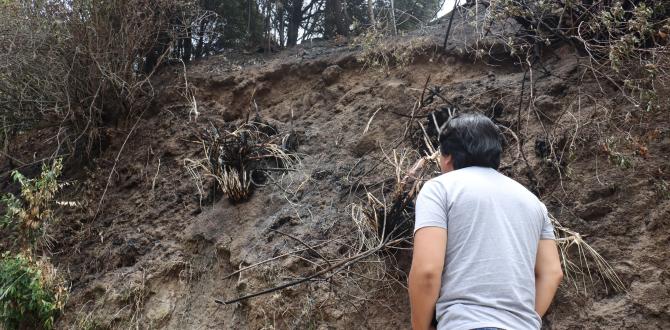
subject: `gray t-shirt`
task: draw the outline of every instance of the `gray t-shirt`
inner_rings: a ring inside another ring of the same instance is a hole
[[[505,329],[541,329],[541,319],[534,309],[535,301],[535,284],[534,269],[539,239],[554,239],[553,227],[548,217],[547,210],[542,202],[522,185],[491,168],[477,167],[468,167],[444,174],[425,183],[417,198],[415,230],[425,227],[439,227],[447,229],[447,248],[441,288],[436,307],[438,330],[465,330],[483,327],[495,327]]]

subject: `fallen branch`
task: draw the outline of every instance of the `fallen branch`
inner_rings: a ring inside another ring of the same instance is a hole
[[[298,242],[314,253],[327,263],[329,265],[331,265],[330,261],[326,258],[320,253],[313,248],[315,247],[310,246],[300,239],[292,235],[278,230],[272,229],[271,230],[273,231],[280,234],[288,237]]]
[[[447,30],[444,41],[443,48],[444,49],[446,50],[446,48],[452,25],[457,6],[458,6],[459,0],[456,0],[454,4],[454,6],[451,13],[449,22]]]
[[[144,113],[148,108],[145,108],[140,114],[137,118],[134,124],[124,140],[116,157],[112,168],[108,177],[106,185],[102,195],[100,199],[93,217],[93,219],[96,219],[99,213],[105,197],[111,182],[112,178],[121,155],[130,137],[134,132],[142,118]]]
[[[348,266],[355,263],[364,258],[374,254],[389,245],[394,244],[402,240],[393,240],[377,246],[376,248],[365,251],[331,266],[313,274],[298,280],[292,281],[281,285],[244,296],[232,300],[224,301],[219,299],[215,299],[214,302],[218,304],[225,305],[231,304],[252,298],[270,293],[291,287],[311,280],[324,274],[331,272],[336,273]]]
[[[326,244],[333,240],[329,240],[307,248],[303,248],[295,250],[261,261],[245,267],[241,268],[234,272],[224,277],[224,280],[229,278],[242,272],[256,267],[261,265],[281,258],[312,249]]]

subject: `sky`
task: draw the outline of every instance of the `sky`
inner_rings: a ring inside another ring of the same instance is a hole
[[[457,0],[445,0],[445,1],[442,8],[441,9],[438,13],[438,18],[444,15],[449,12],[453,9],[454,3]],[[460,0],[459,4],[461,4],[461,5],[465,3],[465,0]]]
[[[444,0],[444,3],[437,15],[437,18],[439,18],[450,12],[453,8],[456,1],[459,1],[459,5],[465,4],[466,0]],[[302,38],[304,31],[301,27],[299,31],[300,38]]]

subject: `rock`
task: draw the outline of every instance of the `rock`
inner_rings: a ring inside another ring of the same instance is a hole
[[[332,65],[328,67],[322,72],[321,78],[327,85],[329,85],[337,81],[343,70],[339,65]]]
[[[377,148],[377,141],[373,136],[367,135],[350,145],[350,150],[355,157],[362,157]]]
[[[552,122],[558,119],[559,113],[561,108],[561,104],[559,102],[556,98],[549,95],[539,95],[535,100],[534,104],[535,106],[542,116]]]
[[[596,203],[591,203],[586,205],[579,205],[575,210],[575,212],[578,216],[586,221],[591,221],[596,220],[602,218],[608,214],[613,211],[612,206]]]
[[[330,313],[334,319],[341,319],[344,314],[344,312],[342,310],[338,309],[333,309]]]
[[[160,321],[169,318],[170,314],[173,312],[175,303],[174,291],[169,287],[162,287],[155,295],[151,297],[149,301],[146,305],[146,316],[149,320],[156,321]]]
[[[560,109],[560,105],[558,101],[553,97],[549,95],[541,95],[536,98],[535,102],[535,106],[541,111],[547,113],[551,113],[558,109]]]

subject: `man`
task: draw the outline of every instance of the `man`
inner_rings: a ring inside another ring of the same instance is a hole
[[[443,174],[425,183],[417,199],[413,258],[409,279],[409,289],[413,328],[417,330],[432,329],[431,321],[436,316],[439,330],[506,329],[540,329],[542,317],[547,310],[563,276],[552,227],[546,208],[532,193],[515,181],[497,172],[502,148],[500,131],[491,120],[480,114],[464,114],[453,117],[445,124],[440,135],[440,166]]]

